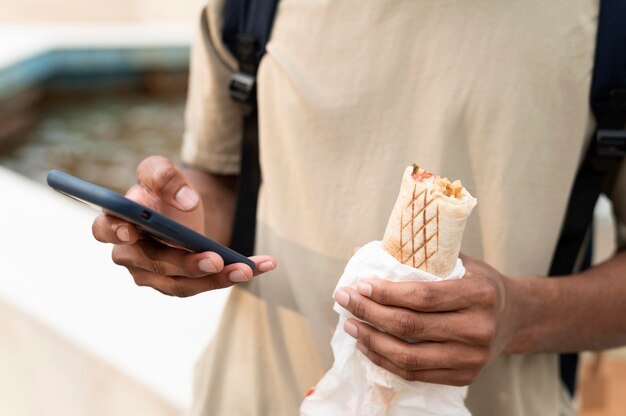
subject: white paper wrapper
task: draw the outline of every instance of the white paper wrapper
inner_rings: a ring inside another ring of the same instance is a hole
[[[356,340],[345,332],[343,328],[346,319],[355,317],[336,303],[333,309],[341,315],[331,342],[335,361],[332,368],[327,372],[314,389],[313,393],[304,400],[300,409],[301,416],[405,416],[413,415],[430,416],[465,416],[470,415],[464,404],[467,388],[418,382],[410,382],[374,364],[356,349]],[[443,279],[401,263],[383,249],[379,241],[373,241],[364,246],[350,259],[334,291],[347,286],[355,288],[359,280],[374,277],[396,282],[409,281],[438,281],[462,278],[465,272],[462,262],[458,258],[453,271],[447,278]]]

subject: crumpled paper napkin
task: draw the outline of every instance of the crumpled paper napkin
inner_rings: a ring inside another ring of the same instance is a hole
[[[471,414],[464,405],[467,387],[446,386],[415,381],[410,382],[374,364],[356,349],[356,340],[343,330],[346,319],[355,317],[335,302],[334,309],[340,316],[331,344],[335,360],[333,365],[303,402],[300,409],[301,416],[404,416],[412,415],[429,416],[467,416]],[[395,282],[412,281],[441,281],[461,278],[465,272],[462,262],[459,258],[451,275],[442,279],[428,273],[402,264],[382,248],[380,241],[373,241],[360,248],[349,261],[334,291],[347,286],[356,288],[357,283],[362,279],[375,277]]]

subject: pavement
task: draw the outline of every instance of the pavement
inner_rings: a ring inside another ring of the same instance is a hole
[[[220,290],[184,299],[167,297],[151,289],[137,287],[126,270],[113,264],[110,258],[110,246],[96,242],[91,235],[91,222],[98,212],[52,190],[48,187],[0,167],[0,231],[0,369],[0,415],[62,414],[70,416],[107,414],[124,415],[171,415],[183,412],[191,403],[193,371],[196,360],[215,333],[229,290]],[[51,406],[43,413],[37,410],[44,404]],[[99,409],[117,410],[102,414]],[[123,411],[125,407],[139,411]]]

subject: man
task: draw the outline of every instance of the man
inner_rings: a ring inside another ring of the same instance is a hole
[[[476,415],[560,415],[572,410],[558,375],[558,352],[605,348],[626,344],[626,280],[626,255],[622,253],[587,272],[558,279],[545,279],[560,229],[571,186],[594,124],[587,101],[592,68],[598,5],[596,0],[570,0],[510,2],[483,0],[363,2],[282,0],[279,5],[271,39],[257,75],[261,164],[264,183],[260,192],[256,251],[274,255],[254,258],[260,272],[277,269],[265,277],[254,278],[246,265],[224,266],[215,253],[187,254],[139,238],[135,228],[103,215],[94,222],[95,237],[114,244],[113,260],[129,269],[136,282],[172,295],[186,296],[235,284],[216,337],[197,366],[194,415],[296,415],[299,403],[333,362],[329,342],[337,319],[330,296],[353,247],[382,237],[404,167],[414,162],[449,177],[460,178],[480,202],[469,220],[462,250],[468,275],[462,280],[438,285],[377,283],[339,292],[336,300],[372,326],[354,321],[344,329],[359,340],[361,350],[374,362],[408,379],[456,385],[470,384],[467,406]],[[186,130],[182,154],[188,169],[183,171],[160,157],[149,158],[138,167],[139,184],[129,191],[130,196],[224,243],[229,242],[239,161],[242,111],[228,98],[227,80],[237,65],[220,40],[221,0],[208,2],[209,39],[198,36],[193,49]],[[626,222],[626,174],[624,166],[612,197],[622,228]],[[399,337],[425,340],[422,344],[407,344]]]

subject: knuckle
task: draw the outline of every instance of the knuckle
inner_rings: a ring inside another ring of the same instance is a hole
[[[418,381],[418,373],[414,371],[410,371],[405,369],[402,369],[399,375],[405,380],[408,381]]]
[[[142,287],[151,286],[148,279],[146,279],[144,275],[140,273],[135,273],[131,271],[130,272],[130,273],[133,278],[133,280],[137,286]]]
[[[394,323],[395,330],[400,337],[412,337],[419,336],[423,332],[423,328],[420,328],[416,322],[416,319],[408,313],[401,311],[395,311],[392,318]]]
[[[388,304],[390,300],[390,293],[388,285],[384,284],[386,282],[381,282],[381,283],[377,285],[376,290],[378,293],[378,297],[380,301],[380,303],[384,304]]]
[[[182,282],[178,280],[174,280],[171,285],[169,289],[169,294],[170,292],[173,296],[181,298],[185,298],[193,295],[193,293],[191,289],[186,285]]]
[[[188,289],[181,289],[176,295],[176,297],[183,298],[185,298],[193,296],[195,293],[192,291]]]
[[[121,249],[121,246],[115,245],[112,250],[111,255],[112,260],[116,265],[123,266],[127,266],[128,264],[128,257],[124,254],[124,250]]]
[[[487,350],[478,350],[466,356],[465,368],[469,370],[480,370],[486,366],[489,360],[489,354]]]
[[[148,287],[149,287],[158,292],[164,295],[172,297],[172,296],[175,296],[167,290],[162,287],[160,286],[162,285],[148,284],[144,285]]]
[[[369,360],[373,363],[378,366],[382,366],[382,359],[379,355],[374,353],[368,352],[368,354],[366,354]]]
[[[155,171],[153,177],[153,181],[154,191],[158,193],[164,191],[171,182],[177,178],[178,172],[174,165],[169,161],[168,161]]]
[[[414,369],[418,367],[418,360],[416,356],[411,351],[404,350],[399,353],[398,358],[398,363],[399,367],[409,370]]]
[[[413,296],[416,301],[419,305],[427,308],[436,306],[439,300],[439,297],[437,293],[434,289],[427,285],[416,285],[413,291]]]
[[[372,345],[372,338],[370,333],[368,332],[366,332],[363,336],[360,341],[364,346],[368,348],[368,350],[371,349]]]
[[[142,160],[138,165],[136,169],[137,176],[139,177],[141,176],[141,172],[149,170],[150,166],[163,164],[168,162],[168,159],[162,156],[156,155],[150,155]]]
[[[479,292],[480,301],[483,305],[493,309],[497,305],[498,297],[498,291],[494,283],[488,280],[482,285],[482,286]]]
[[[353,312],[355,316],[365,320],[367,320],[367,308],[364,302],[360,301],[361,300],[356,300],[354,305],[354,309]]]
[[[458,387],[470,385],[475,379],[477,375],[477,373],[470,371],[460,371],[455,374],[451,381],[451,384]]]
[[[166,270],[164,266],[161,262],[157,261],[154,261],[150,262],[150,269],[154,274],[165,276],[166,274]]]
[[[492,344],[495,337],[496,331],[496,327],[494,321],[488,320],[480,324],[475,327],[473,337],[475,342],[481,345],[488,346]]]

